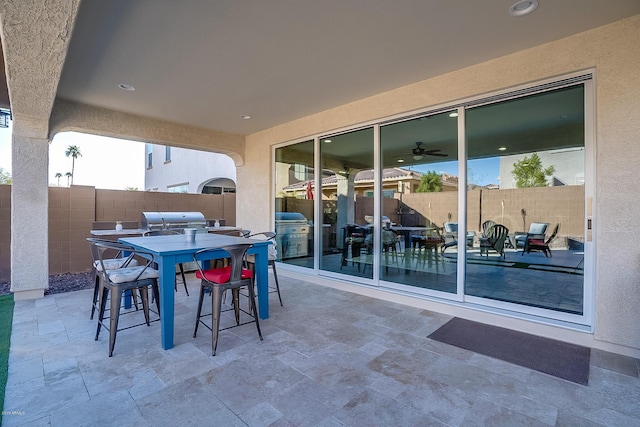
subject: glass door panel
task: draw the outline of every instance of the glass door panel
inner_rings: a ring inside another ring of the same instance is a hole
[[[382,223],[379,227],[381,246],[380,279],[394,283],[455,294],[457,289],[457,277],[456,254],[460,238],[457,232],[458,204],[458,149],[457,115],[454,110],[380,127],[380,136],[382,169]]]
[[[373,127],[320,139],[320,147],[322,178],[322,205],[323,227],[321,248],[323,248],[320,260],[320,270],[371,279],[373,275],[373,259],[372,254],[373,244],[371,224],[367,220],[373,213],[374,177],[373,173],[374,163],[374,146]]]
[[[505,302],[582,315],[584,300],[584,273],[585,152],[584,85],[578,85],[468,109],[466,114],[468,190],[467,195],[467,228],[476,234],[472,247],[467,251],[466,264],[465,294]]]
[[[313,255],[314,243],[314,196],[315,192],[314,183],[314,141],[312,140],[275,149],[276,170],[275,229],[278,254],[278,261],[286,263],[310,268],[314,267]]]

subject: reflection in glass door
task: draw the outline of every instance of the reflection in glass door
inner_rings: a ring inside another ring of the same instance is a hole
[[[320,270],[371,279],[373,275],[373,249],[372,228],[368,219],[373,215],[374,185],[373,174],[374,164],[373,159],[374,147],[373,128],[367,128],[334,136],[320,138],[320,148],[322,179],[322,230],[321,238],[322,256],[320,260]]]
[[[275,149],[276,170],[275,227],[278,256],[278,261],[289,264],[312,268],[314,264],[313,252],[314,244],[314,185],[314,141],[311,140]]]
[[[380,280],[420,288],[455,294],[457,290],[457,271],[455,259],[445,256],[454,253],[458,244],[465,245],[465,239],[458,236],[457,228],[458,208],[458,149],[457,115],[455,110],[382,126],[380,130],[382,168],[382,223],[379,228],[381,245]]]
[[[584,299],[585,129],[584,84],[564,88],[468,109],[466,113],[466,123],[469,181],[467,197],[467,227],[477,235],[466,256],[465,295],[579,315],[583,315]]]

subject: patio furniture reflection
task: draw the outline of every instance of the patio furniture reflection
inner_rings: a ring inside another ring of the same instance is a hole
[[[340,270],[344,266],[346,266],[348,261],[351,261],[354,265],[354,259],[359,259],[360,256],[363,249],[366,250],[365,238],[369,230],[356,224],[346,224],[343,228],[344,241]],[[360,263],[355,262],[358,267],[358,271],[360,271]]]
[[[517,233],[514,237],[515,243],[514,248],[516,249],[525,247],[526,240],[530,238],[539,239],[544,240],[547,229],[548,229],[549,223],[539,223],[535,222],[531,223],[529,229],[527,233]]]
[[[493,250],[499,253],[504,259],[505,255],[505,242],[508,236],[509,231],[508,228],[500,224],[495,224],[486,230],[485,235],[486,236],[480,237],[480,253],[489,256],[489,250]]]
[[[453,247],[458,245],[458,223],[448,222],[444,222],[444,230],[443,237],[445,241],[442,247],[443,254],[447,248]],[[468,248],[472,248],[475,236],[475,232],[469,231],[466,236],[466,244]]]
[[[550,243],[554,240],[557,235],[560,225],[558,222],[555,226],[551,235],[547,238],[543,235],[541,239],[539,235],[527,235],[526,238],[522,254],[529,253],[533,251],[540,251],[544,253],[546,257],[551,257],[551,251],[549,247]]]
[[[419,235],[411,235],[411,248],[413,257],[416,259],[416,264],[424,264],[428,261],[430,267],[434,260],[437,266],[438,260],[438,255],[440,251],[440,247],[444,245],[444,238],[442,237],[438,228],[431,227],[424,229]]]

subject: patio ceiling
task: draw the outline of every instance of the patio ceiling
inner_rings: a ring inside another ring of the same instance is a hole
[[[43,111],[21,111],[21,95],[33,95],[29,82],[40,80],[60,99],[161,120],[243,135],[255,132],[385,91],[558,39],[640,13],[640,3],[636,0],[565,0],[561,2],[541,0],[535,13],[522,17],[511,17],[507,10],[516,0],[485,0],[481,2],[459,2],[404,0],[393,2],[365,0],[306,2],[273,1],[193,2],[186,7],[182,3],[168,0],[115,0],[107,2],[87,0],[81,2],[59,83],[34,69],[39,59],[10,68],[8,90],[5,75],[0,75],[0,103],[6,107],[10,93],[14,112],[42,117]],[[31,51],[55,46],[56,41],[41,43],[27,35],[23,46]],[[72,0],[56,0],[61,15],[74,8]],[[136,91],[118,89],[119,84],[133,85]],[[7,13],[25,16],[15,11],[29,6],[12,7]],[[58,59],[34,53],[33,58]]]
[[[85,0],[81,4],[57,92],[59,98],[138,115],[232,133],[248,134],[388,90],[558,39],[640,13],[640,3],[636,0],[586,0],[540,1],[538,9],[527,17],[511,17],[507,11],[516,0],[488,0],[468,2],[407,0],[394,1],[338,0],[292,2],[283,0],[261,1],[215,1],[182,3],[171,0],[114,0],[109,2]],[[118,89],[119,84],[133,85],[137,90],[129,92]],[[251,120],[242,120],[241,115],[251,115]]]

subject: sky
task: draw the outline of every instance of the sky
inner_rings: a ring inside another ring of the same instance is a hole
[[[468,162],[467,168],[468,182],[474,184],[479,185],[500,184],[499,176],[500,172],[500,161],[499,157],[488,158],[472,160]],[[458,161],[450,161],[446,162],[432,163],[414,167],[415,170],[425,173],[430,171],[442,172],[456,176],[458,176]]]
[[[56,134],[49,148],[49,185],[67,186],[67,179],[64,175],[71,171],[72,159],[64,154],[69,145],[79,146],[82,156],[76,159],[73,184],[93,186],[100,189],[108,189],[123,190],[130,187],[144,190],[145,161],[145,143],[71,132]],[[499,184],[499,157],[470,160],[468,166],[469,181],[476,185]],[[11,127],[7,129],[0,128],[0,167],[11,173]],[[439,173],[443,172],[457,176],[458,161],[450,161],[417,166],[412,169],[422,172],[433,170]],[[59,172],[64,176],[58,180],[54,175]]]
[[[145,143],[129,141],[72,132],[65,132],[56,135],[49,148],[49,186],[58,186],[58,180],[54,175],[59,172],[64,176],[59,181],[60,186],[67,186],[67,179],[64,175],[72,170],[72,158],[64,156],[68,146],[75,145],[80,148],[81,157],[76,158],[73,185],[85,185],[103,189],[123,190],[130,187],[144,190],[145,163]],[[11,127],[5,129],[0,127],[0,167],[7,171],[11,172]]]

